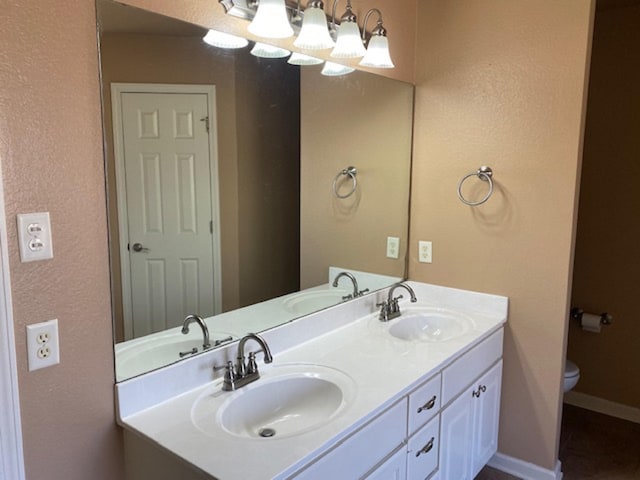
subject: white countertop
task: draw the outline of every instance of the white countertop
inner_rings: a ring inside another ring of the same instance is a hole
[[[198,386],[173,395],[165,389],[157,395],[157,402],[135,399],[133,395],[154,395],[154,385],[171,381],[171,376],[179,375],[181,370],[168,368],[166,372],[158,371],[148,382],[142,377],[119,384],[118,396],[121,425],[143,436],[215,478],[222,480],[284,478],[330,447],[444,367],[464,352],[502,326],[507,317],[508,302],[506,298],[411,282],[407,282],[413,287],[419,300],[418,304],[409,304],[406,299],[401,301],[401,307],[414,309],[419,304],[428,308],[443,308],[463,313],[473,319],[474,327],[457,338],[444,342],[405,341],[392,337],[384,331],[390,325],[379,322],[373,307],[387,292],[381,292],[366,301],[361,299],[323,311],[299,321],[265,333],[274,357],[273,365],[260,365],[261,375],[266,379],[278,365],[308,363],[335,368],[349,375],[356,384],[355,396],[346,408],[330,422],[312,431],[284,438],[248,439],[229,434],[209,435],[192,424],[191,409],[195,401],[204,394],[219,391],[222,380],[205,381]],[[302,340],[300,331],[307,323],[325,321],[334,328],[301,343],[294,340]],[[285,349],[287,336],[296,344]],[[203,370],[204,360],[200,355],[197,369]],[[220,395],[233,395],[235,392],[225,392]],[[220,361],[219,356],[208,365]],[[235,344],[228,349],[235,351]]]

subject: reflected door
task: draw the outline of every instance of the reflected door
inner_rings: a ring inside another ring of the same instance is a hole
[[[209,111],[207,94],[121,92],[120,97],[123,159],[126,200],[126,222],[130,285],[130,310],[125,309],[125,333],[130,339],[180,325],[187,314],[196,313],[206,317],[216,313],[215,303],[214,270],[219,267],[214,260],[214,213],[217,209],[212,188],[212,163],[210,157],[209,119],[214,113]]]

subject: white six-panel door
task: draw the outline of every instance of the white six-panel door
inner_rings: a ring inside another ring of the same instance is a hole
[[[219,262],[217,180],[214,139],[208,128],[215,129],[215,111],[211,111],[212,91],[180,93],[195,87],[165,86],[164,91],[132,91],[131,85],[124,85],[114,93],[114,136],[119,136],[115,143],[121,172],[118,179],[119,201],[126,200],[125,205],[119,205],[123,281],[123,296],[126,338],[133,338],[180,325],[187,314],[196,313],[206,317],[219,312]]]

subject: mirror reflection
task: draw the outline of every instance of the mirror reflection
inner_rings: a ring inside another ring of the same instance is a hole
[[[237,50],[222,50],[203,43],[204,28],[105,0],[98,1],[108,199],[117,380],[122,380],[202,351],[206,332],[211,348],[254,331],[261,331],[392,283],[405,277],[413,88],[408,84],[359,71],[331,78],[320,74],[323,65],[299,67],[280,59],[257,58],[249,53],[251,46]],[[200,315],[204,329],[195,321],[182,331],[186,315]]]

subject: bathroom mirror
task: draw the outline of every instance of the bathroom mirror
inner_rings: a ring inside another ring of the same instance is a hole
[[[321,66],[300,67],[287,64],[286,59],[260,59],[248,53],[252,45],[240,50],[217,49],[201,41],[207,29],[108,0],[97,0],[103,102],[117,380],[123,380],[202,351],[203,334],[194,324],[186,336],[180,330],[185,315],[193,312],[206,318],[212,346],[234,340],[250,331],[261,331],[349,299],[354,285],[345,275],[334,288],[331,281],[342,271],[350,272],[358,281],[358,289],[373,291],[405,278],[413,105],[413,85],[360,71],[334,78],[321,75]],[[192,242],[197,235],[204,236],[204,245]]]

